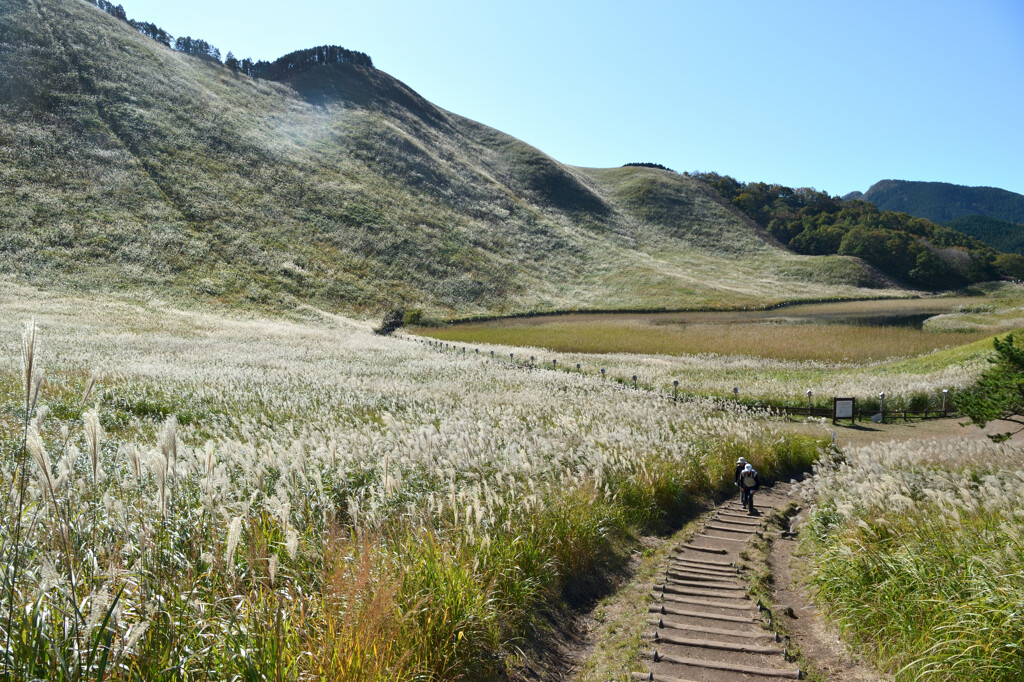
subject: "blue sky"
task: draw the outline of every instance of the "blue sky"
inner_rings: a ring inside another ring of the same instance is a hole
[[[677,170],[716,171],[746,181],[762,180],[844,194],[890,178],[995,186],[1024,193],[1024,3],[1019,0],[812,2],[657,1],[643,2],[447,2],[316,0],[122,0],[129,17],[154,22],[174,35],[199,37],[241,58],[272,59],[295,49],[333,43],[370,54],[376,66],[408,84],[435,104],[518,137],[564,163],[605,168],[632,161],[658,162]]]

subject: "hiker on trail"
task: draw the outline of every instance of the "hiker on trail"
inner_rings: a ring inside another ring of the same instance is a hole
[[[740,476],[743,471],[746,464],[745,458],[741,457],[737,460],[736,464],[734,476],[734,484],[739,487],[739,482]]]
[[[746,464],[740,473],[739,478],[739,485],[741,489],[741,500],[743,508],[748,508],[751,515],[754,511],[753,500],[754,492],[759,489],[759,479],[757,473],[750,464]]]

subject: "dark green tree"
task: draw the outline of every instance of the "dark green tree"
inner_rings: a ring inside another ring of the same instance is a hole
[[[931,289],[950,288],[950,280],[953,274],[944,262],[931,250],[923,249],[917,254],[915,266],[909,273],[909,278],[916,284]]]
[[[1001,275],[1017,279],[1024,279],[1024,256],[1017,254],[1004,254],[997,255],[994,261],[994,266]]]
[[[389,335],[404,325],[404,320],[406,313],[404,307],[387,311],[384,315],[380,326],[373,331],[380,335]]]
[[[982,428],[990,422],[1003,421],[1016,425],[1016,430],[989,436],[995,442],[1004,441],[1024,429],[1024,348],[1013,332],[1004,337],[993,339],[996,355],[989,360],[991,366],[981,374],[974,386],[956,396],[956,406],[975,424]]]

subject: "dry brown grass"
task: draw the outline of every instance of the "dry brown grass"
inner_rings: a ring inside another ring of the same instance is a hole
[[[400,580],[381,569],[388,564],[370,542],[355,542],[341,535],[334,535],[325,541],[324,617],[317,627],[308,631],[310,638],[304,645],[314,662],[310,669],[321,679],[364,681],[368,682],[412,678],[415,672],[411,654],[413,650],[402,636],[403,615],[399,607]]]
[[[704,323],[684,325],[657,325],[625,319],[582,318],[578,321],[551,320],[526,324],[505,324],[493,322],[417,331],[435,338],[463,343],[482,343],[545,348],[560,352],[663,354],[674,355],[710,353],[726,355],[746,355],[790,360],[851,361],[879,360],[894,357],[919,355],[941,348],[966,344],[990,336],[988,331],[962,332],[932,332],[900,327],[866,327],[850,325],[785,324],[763,322],[729,323]]]

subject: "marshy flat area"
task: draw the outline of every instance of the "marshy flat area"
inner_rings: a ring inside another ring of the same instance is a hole
[[[899,299],[792,305],[769,310],[738,310],[718,312],[637,313],[579,313],[470,322],[435,328],[418,328],[414,332],[442,340],[463,343],[483,343],[544,348],[559,352],[679,355],[697,354],[744,355],[784,360],[849,361],[873,361],[924,354],[940,348],[963,345],[992,335],[991,328],[951,329],[925,323],[932,317],[973,310],[985,299],[974,297],[940,297],[920,299]]]

